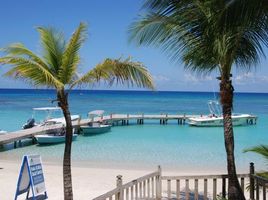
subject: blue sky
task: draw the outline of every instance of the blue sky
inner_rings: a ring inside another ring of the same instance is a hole
[[[203,77],[199,77],[192,73],[184,70],[182,63],[171,63],[161,51],[152,47],[138,47],[128,42],[128,36],[127,31],[130,23],[138,16],[143,0],[108,0],[104,1],[94,0],[33,0],[21,1],[20,0],[1,1],[2,8],[0,13],[1,23],[1,27],[0,48],[14,42],[22,42],[29,48],[36,52],[40,52],[39,37],[35,27],[40,26],[53,26],[63,31],[68,38],[81,21],[88,23],[88,38],[81,51],[82,61],[80,68],[81,73],[85,72],[107,57],[113,58],[133,56],[133,60],[144,62],[153,76],[156,84],[157,90],[182,91],[213,91],[218,90],[218,84],[215,78],[217,75],[216,73]],[[262,59],[261,63],[254,69],[250,72],[233,70],[233,80],[236,91],[243,92],[268,92],[268,60]],[[0,82],[0,88],[31,88],[26,83],[1,77]],[[93,89],[128,89],[122,86],[112,87],[108,87],[104,85],[100,85]],[[0,76],[7,70],[1,66],[0,71]],[[268,50],[265,50],[267,56]]]

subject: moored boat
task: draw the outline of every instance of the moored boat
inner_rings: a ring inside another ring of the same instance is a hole
[[[90,124],[86,126],[82,126],[80,127],[82,131],[83,136],[84,135],[95,134],[99,134],[103,133],[108,132],[111,130],[111,125],[106,125],[98,123],[94,123]]]
[[[56,129],[58,130],[54,130],[47,134],[40,135],[36,135],[35,137],[37,141],[37,143],[41,145],[48,144],[56,144],[65,142],[65,129]],[[78,135],[77,134],[73,134],[72,140],[75,141]]]
[[[223,126],[223,117],[220,113],[219,104],[217,101],[209,101],[208,104],[209,109],[210,113],[209,115],[205,115],[205,116],[202,115],[198,117],[193,117],[188,119],[188,124],[192,126],[206,127],[210,127]],[[258,117],[253,115],[247,114],[234,114],[231,116],[232,120],[233,126],[237,126],[250,125],[256,124],[257,118]]]
[[[24,129],[26,129],[31,128],[35,126],[41,126],[57,124],[61,124],[65,125],[66,124],[65,119],[64,117],[54,118],[52,116],[54,112],[61,111],[61,108],[57,107],[42,107],[38,108],[33,108],[33,113],[32,118],[28,119],[26,123],[21,127]],[[45,112],[46,114],[46,115],[45,119],[38,123],[36,123],[34,116],[37,111]],[[71,120],[74,121],[79,120],[80,118],[80,116],[78,115],[71,115]]]
[[[88,113],[88,116],[91,120],[91,122],[87,125],[79,127],[81,128],[81,133],[84,135],[97,134],[106,133],[104,132],[109,132],[111,129],[111,125],[107,124],[103,124],[103,115],[104,111],[102,110],[96,110]],[[94,116],[100,117],[99,118],[99,120],[95,122],[94,121]]]

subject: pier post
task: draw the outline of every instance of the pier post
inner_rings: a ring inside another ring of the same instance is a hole
[[[129,125],[129,114],[127,114],[127,125]]]
[[[17,148],[17,141],[14,141],[14,149]]]
[[[255,187],[254,178],[251,176],[254,175],[255,171],[254,167],[254,163],[251,162],[250,165],[250,174],[249,172],[250,176],[250,200],[254,200],[254,193]]]
[[[119,192],[118,193],[115,197],[116,200],[123,200],[123,193],[122,186],[123,182],[122,179],[122,175],[119,175],[115,178],[117,178],[116,183],[116,187],[119,188]]]

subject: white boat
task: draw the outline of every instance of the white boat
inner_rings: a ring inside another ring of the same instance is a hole
[[[0,135],[4,135],[8,132],[7,131],[1,130],[0,128]]]
[[[21,127],[24,129],[26,129],[31,128],[35,126],[41,126],[57,124],[61,124],[65,125],[66,124],[65,119],[64,117],[54,118],[52,116],[54,112],[61,111],[61,108],[59,107],[42,107],[38,108],[33,108],[33,113],[32,118],[28,119],[26,123]],[[46,115],[45,119],[38,123],[37,124],[34,118],[34,117],[37,111],[45,112],[46,114]],[[73,121],[75,121],[81,118],[80,117],[79,115],[71,115],[71,120]]]
[[[192,126],[206,127],[210,127],[223,126],[223,116],[222,116],[220,111],[219,104],[217,101],[209,101],[208,104],[209,109],[210,113],[209,115],[203,115],[196,117],[188,118],[188,124]],[[257,117],[253,115],[247,114],[233,114],[232,116],[232,120],[233,126],[237,126],[248,125],[256,124]]]
[[[82,126],[80,127],[82,131],[83,136],[84,135],[95,134],[99,134],[103,133],[108,132],[111,130],[111,125],[105,125],[98,123],[92,123],[92,125],[90,124],[86,126]]]
[[[53,131],[50,133],[42,135],[36,135],[35,137],[36,139],[38,144],[42,145],[47,144],[56,144],[65,142],[65,129],[58,129],[60,130]],[[73,134],[72,140],[75,141],[78,135],[77,134]]]
[[[111,130],[111,125],[107,124],[103,124],[103,115],[104,111],[102,110],[96,110],[88,113],[88,117],[90,118],[92,122],[88,123],[88,125],[84,126],[80,126],[82,134],[85,135],[95,134],[99,134],[103,133],[108,132]],[[98,116],[100,118],[98,122],[94,122],[94,116]]]

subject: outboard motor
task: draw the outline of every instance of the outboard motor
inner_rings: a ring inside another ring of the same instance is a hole
[[[24,124],[22,128],[24,129],[28,129],[34,127],[35,125],[35,119],[34,118],[30,118],[30,120],[29,118],[25,124]]]

